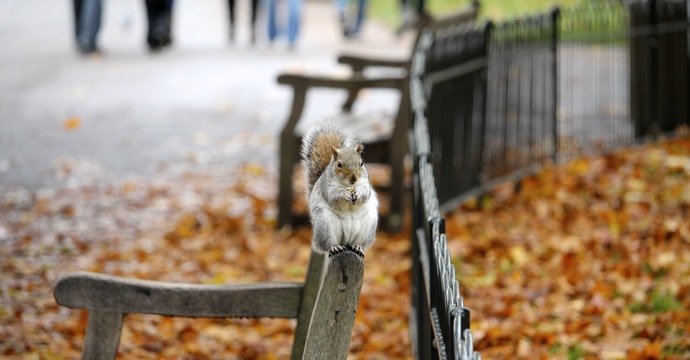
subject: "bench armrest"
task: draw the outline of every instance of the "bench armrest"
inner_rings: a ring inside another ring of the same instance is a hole
[[[109,275],[87,272],[75,272],[62,277],[55,286],[54,295],[58,304],[68,307],[108,313],[136,313],[191,317],[258,317],[297,318],[303,283],[277,282],[229,285],[198,285],[129,279]]]
[[[392,59],[378,58],[354,55],[348,55],[340,55],[337,59],[338,63],[349,65],[354,72],[361,72],[368,67],[386,67],[393,68],[408,69],[410,64],[410,60]]]

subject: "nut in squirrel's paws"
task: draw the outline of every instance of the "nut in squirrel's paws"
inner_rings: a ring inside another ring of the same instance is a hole
[[[358,198],[358,194],[355,187],[351,187],[347,188],[345,196],[346,200],[352,204],[354,204],[357,202]]]

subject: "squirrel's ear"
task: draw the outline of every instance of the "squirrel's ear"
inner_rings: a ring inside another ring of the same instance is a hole
[[[359,143],[355,148],[355,150],[357,153],[361,153],[363,150],[363,144]]]
[[[339,150],[335,147],[331,145],[330,148],[332,153],[334,157],[338,157],[339,153]]]

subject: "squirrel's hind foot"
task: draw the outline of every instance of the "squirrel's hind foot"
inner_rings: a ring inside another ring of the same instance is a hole
[[[346,247],[340,245],[336,245],[330,248],[328,255],[329,255],[329,259],[334,257],[336,255],[346,250]]]
[[[359,245],[351,246],[347,246],[335,245],[330,249],[328,253],[329,259],[334,257],[336,255],[346,250],[349,250],[353,252],[361,258],[364,259],[364,251],[363,247]]]
[[[354,245],[356,246],[349,246],[346,248],[357,254],[360,258],[364,259],[364,251],[363,247],[359,245]]]

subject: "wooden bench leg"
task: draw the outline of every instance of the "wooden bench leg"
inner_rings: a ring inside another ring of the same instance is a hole
[[[280,156],[279,185],[278,218],[278,227],[281,228],[284,226],[293,224],[292,203],[293,205],[292,182],[294,159],[293,142],[286,145],[281,145],[282,152]],[[285,144],[284,140],[281,144]]]
[[[286,126],[281,130],[279,156],[280,157],[279,182],[278,227],[281,228],[286,225],[292,225],[293,221],[292,207],[293,203],[292,190],[292,182],[293,168],[295,163],[299,163],[299,155],[298,151],[299,145],[298,141],[295,137],[295,128],[303,110],[306,99],[306,87],[302,85],[295,85],[291,110]]]
[[[385,224],[386,230],[392,233],[397,233],[402,229],[403,223],[403,216],[404,186],[404,178],[405,174],[404,169],[404,163],[402,160],[404,155],[400,154],[400,151],[396,151],[396,155],[392,158],[391,169],[392,181],[391,179],[390,198],[390,204],[389,215]],[[400,145],[392,145],[396,147]]]
[[[405,182],[404,159],[409,150],[407,138],[411,111],[410,105],[409,92],[403,92],[402,99],[398,115],[396,120],[398,123],[396,126],[391,145],[391,181],[390,204],[390,213],[386,225],[388,231],[395,233],[401,230],[403,225],[405,190]]]
[[[115,359],[120,340],[124,315],[120,313],[93,311],[89,311],[87,327],[84,348],[82,355],[82,360],[101,359],[106,360],[111,360]]]

